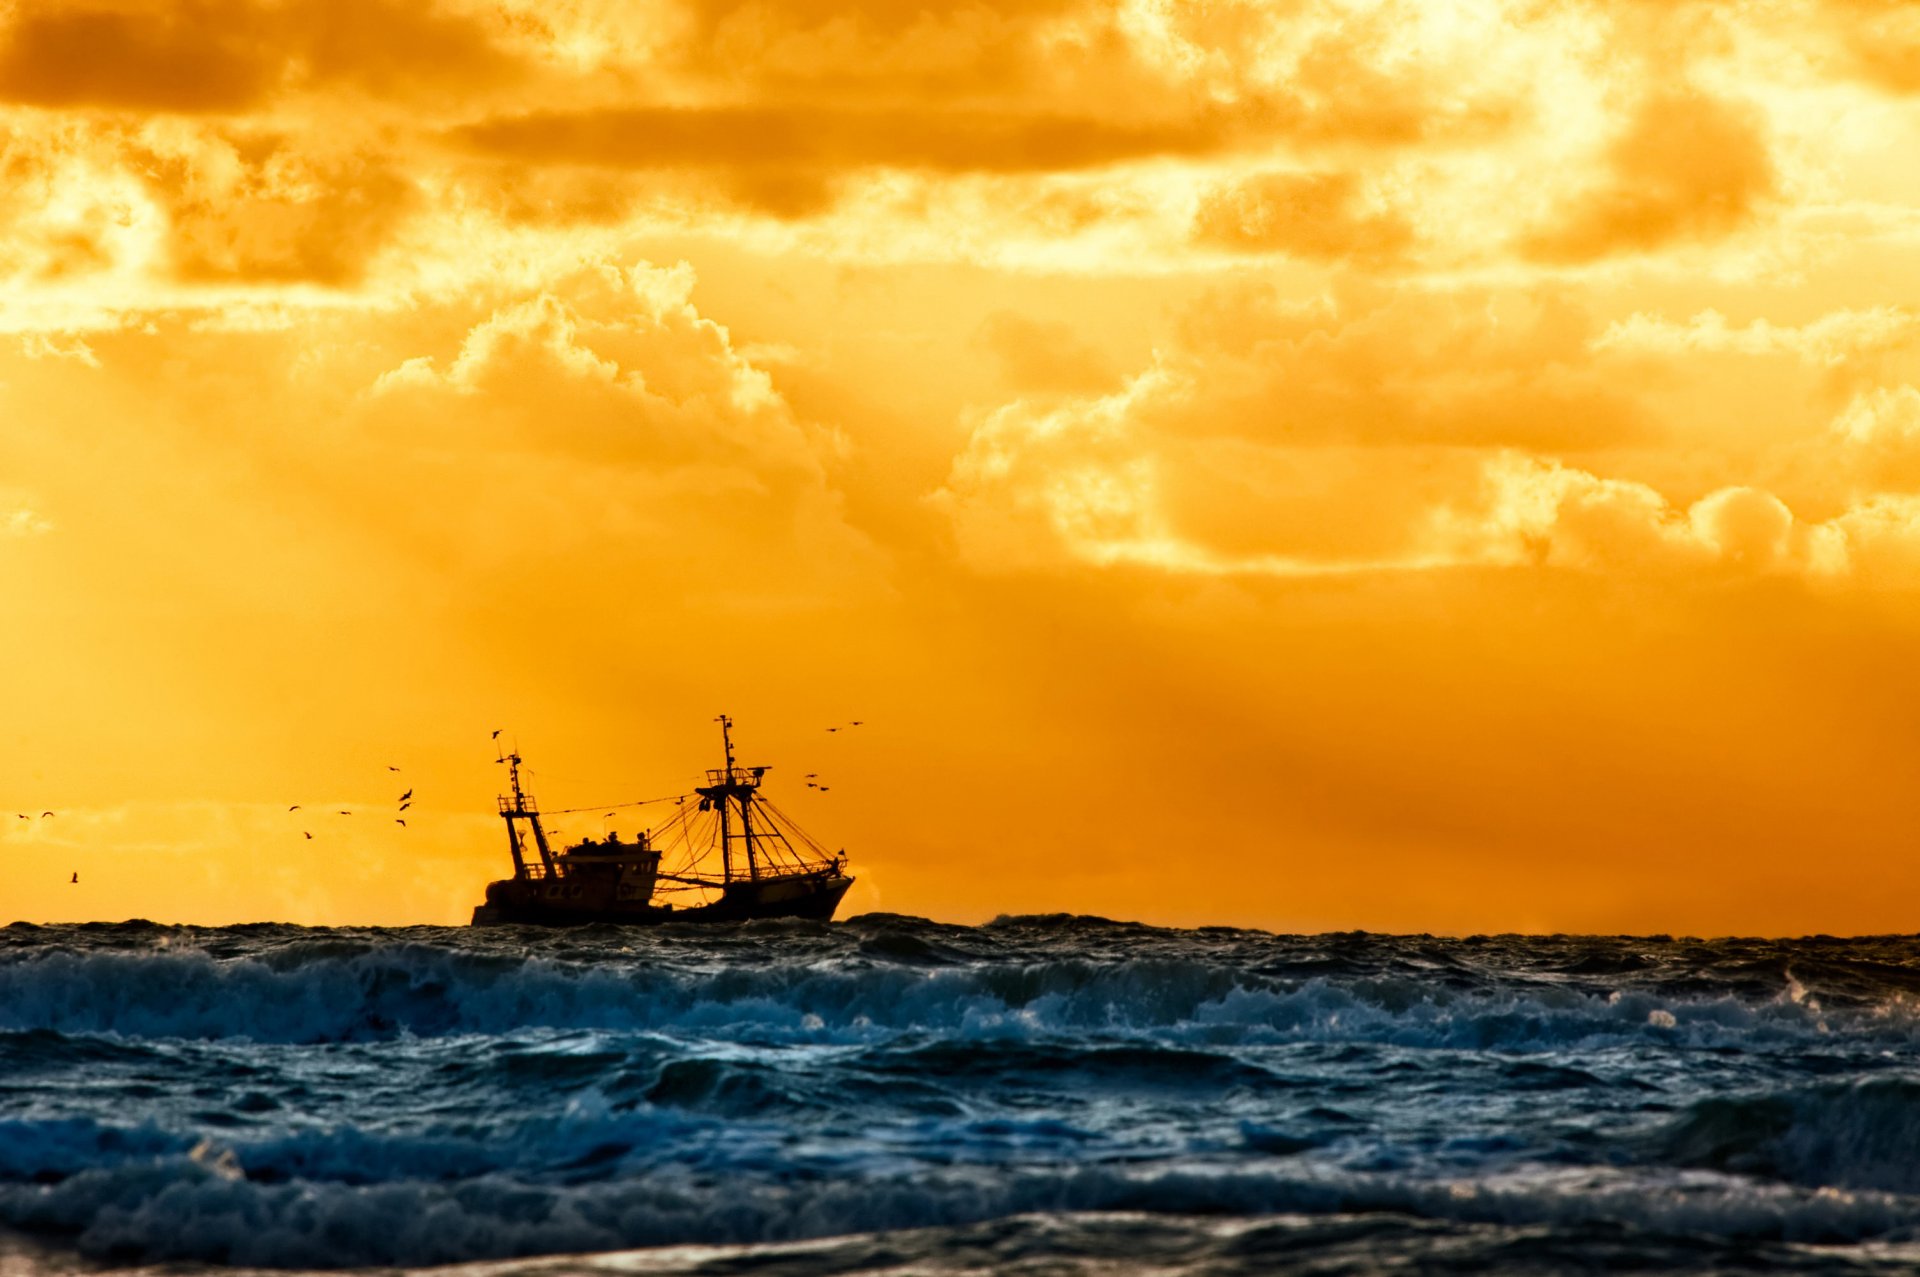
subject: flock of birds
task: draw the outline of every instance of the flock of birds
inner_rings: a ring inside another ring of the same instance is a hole
[[[818,782],[818,773],[806,773],[804,779],[808,788],[822,793],[829,792],[830,786]],[[842,725],[829,726],[825,730],[830,733],[836,733],[845,728],[857,728],[864,725],[864,720],[852,720]]]
[[[404,813],[411,807],[414,791],[410,785],[397,799],[397,813]],[[393,822],[404,829],[408,826],[404,815],[396,815]],[[355,812],[351,809],[338,809],[337,814],[341,816],[352,816]],[[301,804],[292,804],[287,809],[289,813],[303,810]],[[308,840],[314,839],[314,834],[309,830],[303,830],[303,837]],[[403,770],[398,766],[388,765],[387,771],[398,773]]]
[[[397,813],[393,821],[403,829],[408,826],[404,814],[412,805],[414,788],[410,786],[397,797]],[[806,788],[823,793],[830,792],[830,786],[819,782],[819,773],[805,773]],[[851,720],[845,723],[828,726],[825,731],[832,733],[864,726],[865,720]],[[355,814],[353,809],[337,809],[337,815],[350,817]],[[303,811],[302,803],[288,805],[288,813]],[[58,813],[50,810],[40,813],[40,819],[53,818]],[[313,831],[302,829],[303,839],[312,840],[315,836]],[[79,873],[74,870],[69,881],[73,884],[79,884]],[[394,773],[403,772],[401,767],[389,764],[387,770]],[[23,813],[16,813],[19,820],[30,820],[35,818]],[[497,741],[502,729],[493,729],[491,739]]]

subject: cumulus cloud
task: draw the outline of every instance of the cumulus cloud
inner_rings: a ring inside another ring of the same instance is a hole
[[[1367,477],[1328,507],[1320,494],[1276,485],[1262,491],[1263,534],[1257,544],[1220,538],[1204,517],[1169,496],[1194,475],[1170,476],[1169,467],[1205,465],[1191,456],[1138,450],[1123,417],[1143,388],[1139,385],[1098,402],[1089,414],[1024,416],[1005,410],[983,422],[936,502],[952,516],[962,553],[986,571],[1063,571],[1086,566],[1134,565],[1174,574],[1304,577],[1484,568],[1546,568],[1634,577],[1709,576],[1730,579],[1787,576],[1828,583],[1851,577],[1906,589],[1920,588],[1920,499],[1897,495],[1874,496],[1825,521],[1807,523],[1769,491],[1747,486],[1723,487],[1681,507],[1647,483],[1601,476],[1557,461],[1515,453],[1494,454],[1447,470],[1442,484],[1408,485],[1390,457],[1366,457]],[[1332,538],[1300,531],[1295,502],[1343,525]],[[1202,476],[1214,492],[1227,487],[1223,469]]]
[[[577,571],[603,576],[615,562],[629,585],[708,582],[742,599],[798,601],[831,584],[856,591],[884,568],[877,547],[848,524],[821,458],[833,448],[830,433],[801,423],[767,374],[736,350],[726,329],[701,315],[691,300],[693,273],[642,266],[593,268],[497,307],[468,331],[450,358],[428,353],[406,360],[378,377],[360,405],[358,447],[385,458],[388,469],[441,495],[406,527],[421,544],[472,566],[540,563],[555,581],[576,577],[567,555],[584,554]]]
[[[1652,572],[1714,569],[1747,575],[1840,572],[1847,566],[1845,537],[1835,526],[1803,524],[1774,494],[1751,487],[1727,487],[1705,495],[1686,508],[1677,508],[1651,486],[1633,481],[1605,478],[1549,460],[1508,454],[1487,461],[1476,500],[1434,513],[1431,531],[1455,562],[1468,563],[1536,564],[1599,571]]]
[[[1864,392],[1853,398],[1832,423],[1833,431],[1851,444],[1866,446],[1903,445],[1920,438],[1920,390],[1908,385],[1883,387]]]

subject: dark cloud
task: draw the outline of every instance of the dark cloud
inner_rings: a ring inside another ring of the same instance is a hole
[[[376,94],[410,97],[426,87],[473,88],[511,77],[517,65],[475,20],[393,0],[294,0],[278,5],[249,0],[211,0],[170,6],[92,1],[23,9],[0,34],[0,98],[38,106],[131,109],[191,113],[239,112],[258,105],[283,88],[330,83],[349,83]]]
[[[251,23],[231,23],[230,16],[211,4],[169,12],[158,8],[122,9],[105,7],[33,9],[20,13],[6,31],[0,50],[0,97],[41,106],[91,105],[191,112],[240,110],[261,99],[273,86],[284,67],[269,59]]]
[[[889,167],[938,171],[1035,172],[1086,169],[1153,156],[1206,154],[1224,149],[1240,134],[1245,121],[1236,113],[1212,111],[1164,123],[1126,124],[1091,116],[1003,111],[746,106],[705,109],[650,107],[534,114],[490,120],[458,130],[455,137],[484,152],[520,161],[571,163],[633,169],[723,168],[796,173],[836,168]]]
[[[1556,225],[1532,237],[1526,246],[1531,256],[1548,261],[1586,261],[1623,253],[1645,252],[1679,242],[1712,240],[1748,225],[1777,184],[1774,167],[1759,121],[1737,106],[1693,89],[1672,89],[1650,95],[1609,149],[1607,176],[1599,187],[1573,202]]]

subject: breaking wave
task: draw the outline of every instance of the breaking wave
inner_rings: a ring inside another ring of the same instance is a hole
[[[965,1038],[1096,1031],[1170,1033],[1194,1043],[1253,1044],[1305,1040],[1378,1042],[1438,1048],[1536,1050],[1667,1036],[1696,1046],[1845,1031],[1910,1041],[1917,1020],[1904,1003],[1828,1011],[1780,996],[1758,1003],[1726,993],[1686,996],[1491,981],[1462,989],[1402,975],[1266,975],[1202,960],[1053,958],[1002,965],[927,966],[916,952],[875,960],[868,944],[853,957],[799,967],[690,969],[661,964],[591,962],[466,952],[443,946],[318,944],[256,957],[218,958],[206,952],[54,952],[0,965],[0,1030],[141,1038],[238,1039],[262,1043],[374,1041],[402,1036],[490,1035],[532,1028],[750,1033],[776,1039],[861,1041],[905,1029],[933,1030]]]

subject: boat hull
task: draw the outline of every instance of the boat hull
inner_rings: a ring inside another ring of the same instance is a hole
[[[792,918],[829,921],[854,879],[832,872],[734,882],[724,887],[719,898],[705,905],[681,909],[649,902],[604,898],[589,892],[575,895],[551,891],[546,883],[508,878],[488,885],[486,903],[476,907],[471,925],[517,925],[572,926],[602,924],[643,925],[738,922],[761,919]]]

